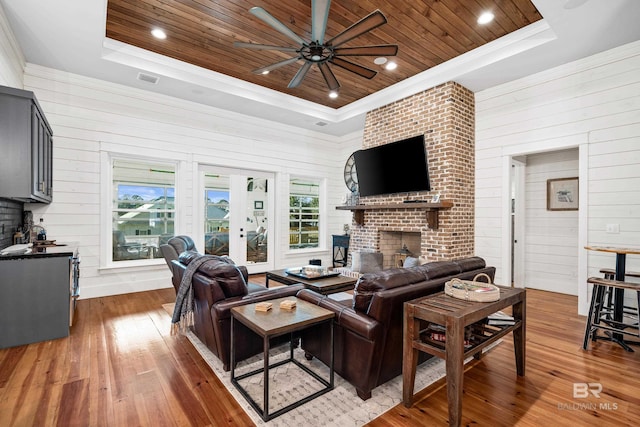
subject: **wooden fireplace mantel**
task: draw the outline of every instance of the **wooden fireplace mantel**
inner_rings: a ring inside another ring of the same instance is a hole
[[[430,229],[438,229],[438,221],[439,211],[443,209],[448,209],[453,206],[453,202],[445,200],[443,200],[437,203],[425,202],[403,203],[376,204],[368,205],[336,206],[336,210],[349,210],[353,212],[355,221],[358,225],[364,225],[364,212],[367,210],[382,210],[405,209],[420,209],[426,211],[426,216],[427,224]]]

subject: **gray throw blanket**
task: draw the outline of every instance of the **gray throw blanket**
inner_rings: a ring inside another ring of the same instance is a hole
[[[208,260],[216,259],[229,264],[236,265],[230,258],[211,255],[202,255],[189,263],[183,275],[176,297],[176,301],[172,318],[171,334],[175,335],[179,332],[185,334],[194,323],[194,293],[192,285],[192,280],[193,276],[199,267]],[[238,270],[244,282],[242,274],[238,268]]]

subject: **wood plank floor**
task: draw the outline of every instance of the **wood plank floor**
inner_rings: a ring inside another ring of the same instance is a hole
[[[69,338],[0,350],[0,426],[252,426],[251,421],[210,370],[186,338],[169,335],[168,317],[161,304],[174,301],[173,288],[132,294],[79,301],[75,324]],[[527,293],[527,370],[525,379],[516,377],[512,343],[509,338],[480,361],[474,361],[466,371],[464,379],[463,424],[487,426],[582,426],[637,425],[640,418],[640,350],[630,354],[612,343],[598,342],[588,352],[581,349],[585,318],[577,315],[577,301],[574,297],[529,289]],[[441,381],[418,394],[416,403],[410,410],[400,405],[368,424],[372,426],[447,426],[447,404],[445,382]],[[598,383],[602,385],[601,397],[573,398],[574,383]],[[260,282],[264,277],[252,277],[253,282]]]

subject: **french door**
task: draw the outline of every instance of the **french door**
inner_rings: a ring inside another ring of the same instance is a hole
[[[274,174],[264,172],[208,166],[199,167],[198,191],[199,197],[199,213],[196,219],[201,235],[198,239],[206,254],[229,256],[237,265],[245,265],[250,273],[258,273],[274,269],[273,252],[273,244]]]

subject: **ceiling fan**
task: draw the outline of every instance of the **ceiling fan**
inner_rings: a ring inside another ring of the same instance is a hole
[[[252,14],[297,43],[299,47],[291,47],[239,42],[234,43],[235,47],[259,50],[272,50],[296,53],[294,57],[263,67],[253,70],[255,74],[262,74],[283,66],[302,60],[304,63],[289,83],[287,88],[294,88],[300,85],[312,65],[317,65],[330,90],[337,91],[340,85],[329,65],[334,65],[369,79],[373,78],[378,72],[345,59],[344,56],[393,56],[397,54],[398,46],[389,44],[383,45],[348,47],[340,47],[345,43],[386,23],[387,19],[378,9],[327,41],[324,40],[331,0],[312,0],[311,42],[303,39],[261,7],[254,7],[249,10]]]

